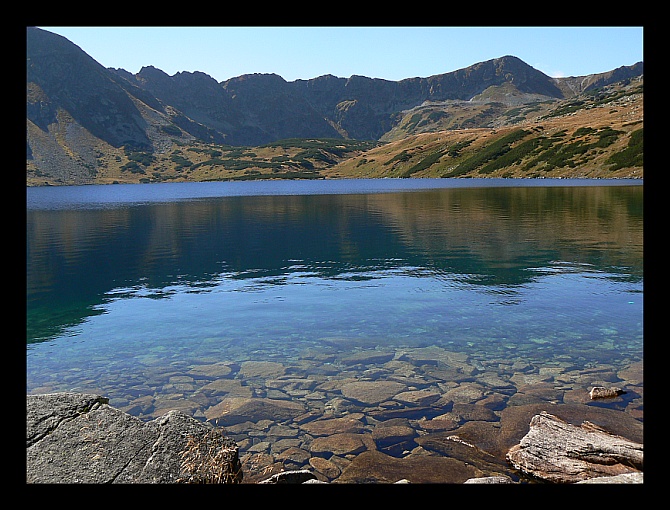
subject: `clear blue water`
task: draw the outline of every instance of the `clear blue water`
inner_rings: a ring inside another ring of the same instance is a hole
[[[287,366],[300,365],[307,353],[322,352],[336,357],[367,349],[396,349],[437,346],[466,354],[479,363],[549,363],[569,359],[578,370],[603,364],[626,366],[643,357],[643,189],[640,181],[482,180],[471,179],[384,180],[187,183],[37,188],[27,188],[27,392],[89,391],[103,394],[122,407],[144,396],[177,398],[178,391],[166,381],[207,362],[277,361]],[[202,401],[190,409],[197,416],[214,401]]]

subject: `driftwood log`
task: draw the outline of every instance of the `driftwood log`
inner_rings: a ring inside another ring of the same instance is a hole
[[[542,412],[531,419],[529,431],[520,442],[508,451],[506,458],[514,468],[527,475],[546,481],[556,483],[574,483],[593,478],[639,472],[643,471],[643,445],[613,434],[587,421],[578,427],[568,423],[546,412]]]

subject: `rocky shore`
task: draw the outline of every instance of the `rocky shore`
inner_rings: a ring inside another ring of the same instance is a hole
[[[488,351],[458,352],[435,346],[415,348],[366,348],[337,339],[338,353],[326,353],[322,348],[300,352],[294,359],[276,355],[281,346],[268,342],[249,354],[247,346],[228,345],[228,362],[204,357],[194,365],[177,356],[165,366],[160,353],[146,352],[122,377],[108,378],[106,361],[93,359],[72,374],[75,379],[43,373],[43,380],[27,393],[35,395],[74,391],[109,397],[109,405],[143,422],[157,422],[173,410],[221,429],[238,445],[245,483],[257,483],[282,472],[308,470],[321,482],[336,483],[395,482],[404,478],[414,483],[462,483],[471,477],[506,476],[515,482],[533,478],[512,467],[505,455],[529,432],[532,418],[544,411],[579,428],[586,421],[633,442],[642,443],[643,415],[643,362],[628,352],[601,364],[578,362],[580,343],[570,347],[575,353],[546,362],[536,342],[514,344],[514,349],[501,342],[499,355]]]
[[[446,430],[436,426],[433,432],[418,435],[407,418],[388,416],[367,432],[357,412],[335,418],[301,415],[298,421],[313,437],[309,451],[296,447],[287,449],[280,466],[275,462],[263,465],[241,460],[239,444],[223,429],[174,409],[150,421],[141,420],[109,405],[109,399],[99,395],[76,393],[27,394],[27,483],[415,483],[643,483],[642,423],[621,411],[578,404],[530,404],[507,407],[500,414],[500,422],[486,421],[486,407],[471,405],[460,406],[460,412],[481,413],[482,420],[469,421],[469,427]],[[274,411],[281,428],[281,411],[271,407],[268,402],[256,402],[268,412]],[[607,392],[608,388],[595,388],[593,395]],[[610,399],[622,389],[610,388]],[[285,422],[297,419],[286,411]],[[436,417],[426,421],[444,421],[448,419]]]

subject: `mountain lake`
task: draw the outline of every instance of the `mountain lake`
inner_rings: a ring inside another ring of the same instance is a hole
[[[459,385],[442,374],[466,373],[469,382],[491,390],[459,398],[474,403],[494,393],[499,397],[490,408],[498,413],[514,395],[522,372],[525,383],[536,381],[562,391],[580,386],[572,375],[606,366],[617,372],[643,360],[643,188],[641,180],[381,179],[371,180],[264,181],[45,187],[27,187],[27,393],[74,391],[106,395],[112,405],[147,421],[175,408],[202,420],[210,419],[212,409],[229,396],[301,402],[306,413],[334,414],[339,404],[349,413],[409,405],[397,399],[370,404],[346,397],[338,385],[358,381],[394,380],[403,382],[408,390],[427,389],[443,395]],[[633,402],[642,415],[642,383],[609,379],[606,383],[630,387],[622,409]],[[428,367],[435,373],[431,383],[410,384],[413,367]],[[314,384],[288,386],[297,380]]]

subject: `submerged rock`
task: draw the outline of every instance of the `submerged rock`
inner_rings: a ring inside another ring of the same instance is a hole
[[[215,421],[223,426],[234,425],[247,421],[254,422],[261,420],[273,420],[278,421],[292,419],[305,413],[306,408],[303,403],[285,400],[262,398],[230,397],[226,397],[220,403],[205,410],[206,420]]]
[[[341,386],[341,393],[347,398],[355,400],[369,405],[378,404],[393,397],[397,394],[406,389],[406,385],[393,381],[358,381]]]
[[[358,433],[363,431],[364,425],[360,420],[347,416],[342,417],[318,419],[301,425],[300,428],[313,436],[326,436],[338,433]]]
[[[395,483],[404,479],[412,484],[421,483],[463,483],[468,479],[480,476],[481,472],[473,466],[458,460],[446,457],[422,455],[418,456],[409,456],[399,459],[377,451],[366,451],[355,458],[336,481],[336,483]]]
[[[609,388],[598,386],[593,387],[589,393],[589,395],[592,400],[599,399],[614,398],[625,393],[625,391],[620,388],[614,387]]]
[[[356,433],[338,433],[328,436],[318,437],[313,440],[310,447],[311,454],[320,455],[326,454],[343,455],[358,454],[367,450],[368,446],[364,440],[364,435]]]

